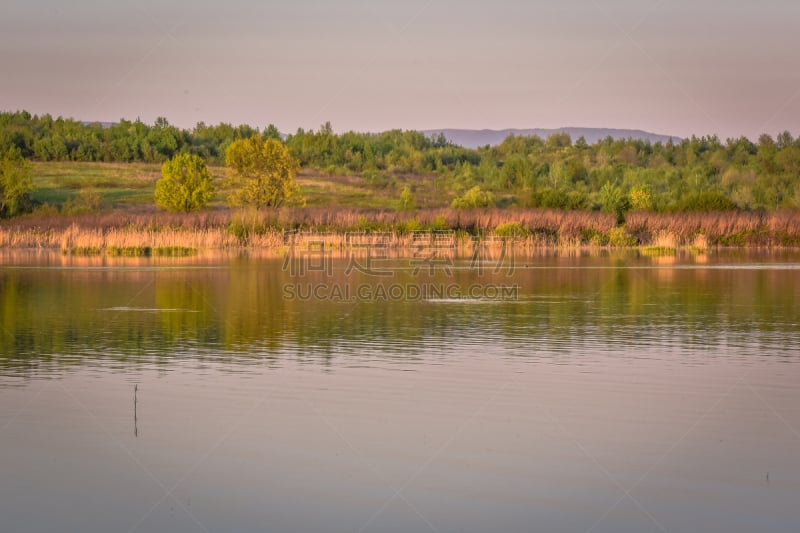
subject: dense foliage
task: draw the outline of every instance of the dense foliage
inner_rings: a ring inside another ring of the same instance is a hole
[[[204,162],[199,156],[183,153],[176,156],[163,164],[162,169],[162,178],[156,182],[155,197],[156,205],[169,211],[178,212],[189,212],[204,208],[210,199],[213,190],[211,183],[212,177]]]
[[[281,140],[272,138],[261,140],[258,136],[234,141],[226,150],[226,164],[229,168],[232,191],[228,201],[235,206],[247,206],[259,208],[280,206],[285,202],[300,201],[299,187],[294,179],[300,164]]]
[[[786,131],[775,138],[765,134],[755,142],[745,138],[722,140],[714,136],[651,144],[647,141],[606,139],[593,145],[561,133],[545,139],[537,137],[509,137],[498,146],[469,149],[450,144],[443,136],[429,137],[420,132],[394,130],[375,134],[348,132],[336,135],[327,123],[317,131],[298,130],[285,138],[286,144],[302,166],[334,174],[358,175],[373,187],[403,187],[399,179],[413,175],[433,180],[437,191],[470,201],[474,199],[489,205],[601,210],[621,216],[629,210],[677,211],[796,208],[800,207],[800,142]],[[189,131],[172,126],[162,117],[151,126],[138,121],[122,121],[108,126],[18,112],[0,114],[0,153],[15,147],[23,157],[43,160],[118,161],[164,161],[179,153],[196,154],[212,164],[222,164],[227,148],[237,140],[255,138],[261,141],[281,136],[272,125],[262,131],[253,127],[224,124],[210,126],[200,123]],[[485,202],[470,192],[476,187],[494,201]]]
[[[0,217],[13,216],[28,211],[32,208],[32,202],[29,194],[34,188],[32,183],[30,165],[21,155],[18,149],[13,147],[6,150],[0,157]]]
[[[158,118],[152,126],[139,121],[121,120],[114,124],[85,123],[71,119],[53,118],[49,115],[36,116],[22,110],[21,112],[0,113],[0,151],[13,146],[19,149],[23,157],[43,161],[162,162],[182,152],[195,154],[212,163],[223,162],[225,148],[236,139],[247,138],[261,133],[248,126],[233,126],[226,123],[211,127],[199,122],[192,130],[180,129],[172,125],[164,118]]]

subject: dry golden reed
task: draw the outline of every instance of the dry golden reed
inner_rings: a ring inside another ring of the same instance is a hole
[[[566,211],[543,209],[430,209],[406,212],[347,208],[286,208],[277,210],[254,210],[234,211],[223,209],[187,214],[122,210],[104,213],[70,216],[56,215],[27,216],[7,221],[0,225],[0,248],[42,248],[99,253],[104,250],[165,249],[207,250],[245,247],[276,249],[285,246],[294,233],[310,232],[332,249],[348,246],[347,238],[353,232],[384,232],[391,235],[389,246],[395,248],[412,247],[414,231],[454,230],[457,246],[465,245],[476,237],[503,240],[495,232],[496,228],[520,228],[522,232],[514,237],[518,244],[529,248],[546,247],[575,248],[606,245],[613,230],[624,229],[632,242],[617,243],[612,239],[611,245],[635,245],[671,248],[690,246],[701,249],[719,245],[748,246],[800,246],[800,210],[787,210],[764,213],[736,211],[691,213],[629,212],[625,228],[618,228],[615,215],[591,211]]]

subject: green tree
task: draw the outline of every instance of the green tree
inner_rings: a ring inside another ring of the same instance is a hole
[[[529,183],[533,172],[532,166],[528,159],[520,155],[514,154],[508,158],[501,168],[500,173],[500,186],[504,188],[512,188],[521,186]]]
[[[791,146],[794,144],[795,140],[792,135],[789,131],[785,131],[777,135],[777,144],[779,149],[783,149]]]
[[[604,212],[616,214],[619,223],[624,222],[624,212],[628,210],[630,206],[628,199],[620,187],[609,181],[604,184],[600,190],[600,199],[602,210]]]
[[[636,210],[651,210],[653,207],[653,203],[651,191],[647,185],[639,185],[632,187],[629,193],[629,200],[631,209]]]
[[[553,209],[565,209],[569,208],[570,200],[568,193],[564,190],[559,188],[546,187],[532,192],[530,204],[531,207],[537,207]]]
[[[547,147],[551,149],[557,149],[569,147],[573,144],[572,143],[571,138],[569,134],[565,132],[560,132],[558,133],[554,133],[549,136],[546,141]]]
[[[145,146],[149,146],[151,152],[148,157],[143,153],[144,159],[157,160],[162,160],[170,158],[175,154],[179,147],[179,141],[180,133],[177,128],[171,126],[166,118],[162,117],[158,117],[154,124],[140,144],[144,153]]]
[[[32,210],[33,205],[30,194],[34,189],[31,177],[31,165],[23,158],[19,149],[14,147],[6,151],[0,162],[0,217],[8,217]]]
[[[734,209],[737,205],[719,190],[709,190],[700,192],[693,191],[683,196],[677,204],[677,211],[721,211]]]
[[[281,140],[270,138],[265,140],[255,137],[237,140],[226,149],[225,160],[229,170],[231,183],[234,189],[229,198],[231,205],[246,205],[259,208],[266,207],[277,207],[288,201],[296,201],[301,199],[298,186],[295,180],[296,174],[299,169],[299,162],[291,153],[288,147]]]
[[[403,188],[400,194],[400,209],[405,211],[407,210],[411,210],[415,208],[415,203],[413,195],[410,188],[406,184]]]
[[[160,207],[175,212],[188,212],[197,210],[205,207],[210,199],[213,190],[211,181],[212,177],[204,162],[199,156],[185,153],[181,153],[164,163],[162,167],[162,178],[157,181],[155,192],[155,202]]]
[[[270,123],[264,131],[263,136],[265,139],[270,138],[281,140],[281,134],[277,127]]]

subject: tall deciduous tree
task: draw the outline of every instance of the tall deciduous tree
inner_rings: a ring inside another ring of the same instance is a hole
[[[624,212],[630,208],[629,200],[620,187],[609,181],[604,184],[600,191],[600,195],[601,207],[604,212],[617,214],[618,222],[624,222]]]
[[[162,178],[156,182],[155,201],[158,206],[173,212],[188,212],[201,209],[207,205],[213,191],[211,180],[211,175],[202,159],[198,156],[182,152],[162,165]]]
[[[266,207],[277,207],[287,202],[300,200],[299,188],[295,180],[296,174],[299,169],[299,164],[286,145],[278,139],[270,138],[263,140],[257,137],[234,141],[226,150],[226,163],[228,167],[233,191],[229,197],[229,202],[233,205],[245,205],[259,208]]]
[[[33,205],[30,194],[34,189],[31,177],[31,166],[22,156],[20,150],[14,147],[8,150],[0,160],[0,217],[7,216],[13,216],[31,209]]]

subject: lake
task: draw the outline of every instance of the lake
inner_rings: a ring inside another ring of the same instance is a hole
[[[5,532],[435,532],[797,532],[800,521],[800,251],[729,251],[649,257],[638,252],[569,251],[473,256],[397,257],[385,251],[375,254],[294,254],[286,258],[240,254],[171,258],[72,257],[42,252],[0,252],[0,529]]]

